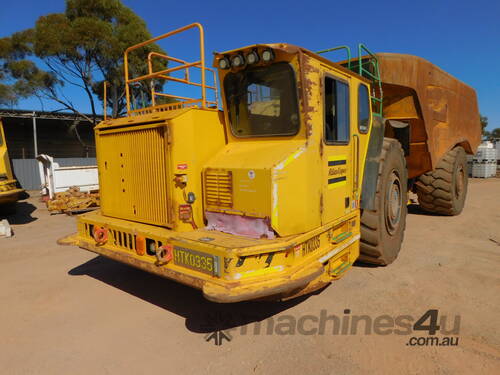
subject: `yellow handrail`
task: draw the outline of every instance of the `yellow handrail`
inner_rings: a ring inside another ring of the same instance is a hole
[[[148,54],[148,72],[153,74],[152,59],[155,55],[156,56],[172,61],[177,62],[183,64],[188,64],[188,62],[184,60],[170,56],[156,52],[153,51]],[[189,70],[190,69],[186,68],[185,76],[188,81],[189,79]]]
[[[202,87],[202,83],[194,82],[190,80],[189,69],[191,67],[198,68],[202,68],[198,65],[191,66],[187,61],[153,51],[148,54],[148,71],[149,75],[154,74],[158,74],[158,78],[200,87]],[[185,79],[174,77],[168,76],[159,72],[153,72],[153,68],[152,61],[154,56],[170,61],[173,61],[178,63],[183,64],[178,70],[185,68]],[[209,89],[214,91],[215,101],[216,106],[218,103],[218,94],[217,81],[216,70],[206,67],[205,69],[213,74],[213,87],[206,84],[204,88]],[[155,106],[155,96],[161,94],[156,92],[153,84],[151,87],[152,106]],[[206,104],[210,104],[214,103],[213,101],[206,100]],[[175,97],[174,95],[161,95],[166,96]]]
[[[162,70],[160,71],[130,79],[127,81],[130,83],[141,81],[147,79],[155,78],[159,76],[159,75],[163,75],[180,70],[184,69],[185,68],[194,67],[200,64],[200,61],[195,61],[197,62],[194,62],[179,66]]]
[[[130,97],[130,83],[152,78],[160,77],[172,72],[186,68],[197,66],[201,68],[201,81],[202,95],[201,102],[202,108],[207,108],[205,74],[205,62],[204,39],[204,31],[202,25],[198,23],[192,23],[192,24],[185,26],[159,36],[127,48],[124,54],[125,87],[128,114],[131,114]],[[167,69],[157,72],[144,75],[133,79],[129,79],[128,54],[134,50],[156,42],[160,40],[193,28],[198,28],[200,35],[200,60],[193,63],[186,63],[178,67]]]

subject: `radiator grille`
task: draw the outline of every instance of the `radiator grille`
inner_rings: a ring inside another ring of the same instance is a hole
[[[217,170],[212,170],[210,169],[205,171],[205,202],[207,207],[211,206],[227,208],[232,208],[233,204],[233,190],[232,175],[231,171]]]
[[[125,131],[103,132],[99,133],[99,155],[98,160],[100,175],[101,205],[103,213],[109,216],[162,226],[170,226],[167,178],[167,161],[165,127],[162,123]]]
[[[129,250],[135,252],[135,235],[121,231],[110,228],[108,228],[108,239],[107,244],[111,244],[124,250]],[[84,223],[84,232],[85,236],[92,240],[94,239],[93,234],[95,229],[93,224]]]

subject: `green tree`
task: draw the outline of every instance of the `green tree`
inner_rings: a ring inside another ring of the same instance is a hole
[[[0,106],[14,106],[22,98],[26,98],[35,95],[41,89],[53,87],[56,83],[56,79],[53,75],[38,68],[34,62],[27,59],[27,57],[30,53],[27,43],[30,37],[30,32],[15,33],[11,38],[0,38]]]
[[[488,124],[488,117],[481,115],[480,116],[480,121],[482,129],[482,132],[483,136],[486,136],[488,132],[486,129],[486,128]]]
[[[495,140],[500,139],[500,128],[496,128],[489,132],[488,131],[487,138],[490,140]]]
[[[25,91],[25,96],[36,95],[42,99],[55,101],[61,105],[63,109],[70,110],[85,117],[66,94],[64,89],[68,84],[80,88],[88,99],[93,118],[87,118],[95,124],[97,112],[97,100],[103,101],[103,81],[109,82],[109,92],[107,104],[112,110],[113,118],[123,114],[126,108],[124,92],[123,52],[128,47],[151,38],[144,21],[130,9],[123,5],[120,0],[67,0],[65,13],[50,14],[39,18],[33,28],[13,35],[4,42],[12,45],[11,59],[17,64],[21,63],[27,65],[20,68],[17,75],[22,75],[31,70],[43,78],[41,85],[35,85]],[[152,51],[165,53],[155,44],[137,50],[131,54],[129,60],[130,72],[132,76],[147,74],[147,54]],[[150,82],[143,81],[132,89],[132,94],[139,95],[146,101],[150,100]],[[45,70],[37,67],[33,61],[26,60],[26,57],[35,57],[42,61]],[[166,65],[165,61],[155,60],[155,70],[165,69]],[[14,93],[18,92],[16,86],[20,80],[10,85]],[[162,82],[155,82],[157,89],[161,89]],[[10,75],[15,76],[10,68]]]

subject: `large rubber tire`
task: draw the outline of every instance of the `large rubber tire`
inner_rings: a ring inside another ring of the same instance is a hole
[[[463,209],[467,192],[468,176],[466,154],[462,147],[456,147],[445,154],[434,170],[419,177],[416,187],[419,203],[422,209],[428,212],[451,216],[460,214]]]
[[[361,237],[359,262],[380,265],[387,265],[393,262],[398,255],[403,240],[407,213],[407,169],[403,150],[399,142],[394,139],[385,138],[380,158],[374,210],[363,210],[361,217]]]

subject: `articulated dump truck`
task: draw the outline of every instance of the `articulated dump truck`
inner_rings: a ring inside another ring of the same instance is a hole
[[[0,118],[0,217],[5,214],[10,213],[14,210],[15,204],[24,190],[18,187],[18,184],[13,175],[9,158],[6,141],[3,129],[2,122]]]
[[[467,191],[466,154],[474,153],[480,140],[480,125],[475,90],[420,57],[397,54],[373,54],[362,44],[355,59],[346,47],[348,58],[337,63],[326,58],[324,53],[340,49],[336,48],[315,53],[289,44],[259,44],[215,54],[213,69],[205,66],[202,26],[195,23],[127,49],[124,56],[128,116],[104,121],[95,128],[102,209],[78,217],[78,232],[60,240],[60,244],[71,244],[198,289],[211,301],[224,302],[265,299],[282,300],[312,292],[343,276],[355,261],[387,266],[397,258],[403,240],[409,190],[416,192],[422,209],[442,215],[457,215],[462,211]],[[144,46],[193,28],[200,32],[200,60],[193,62],[152,52],[148,55],[149,71],[141,76],[129,76],[129,55]],[[199,98],[155,91],[158,85],[151,84],[151,102],[141,108],[134,106],[133,91],[138,81],[161,80],[200,88]],[[173,65],[155,72],[152,61],[163,58]],[[202,80],[195,83],[188,70],[198,69]],[[207,99],[212,92],[221,97],[222,111],[216,101]],[[214,77],[217,72],[220,83],[220,94]],[[215,83],[205,83],[213,73]],[[180,79],[174,72],[187,71]]]

